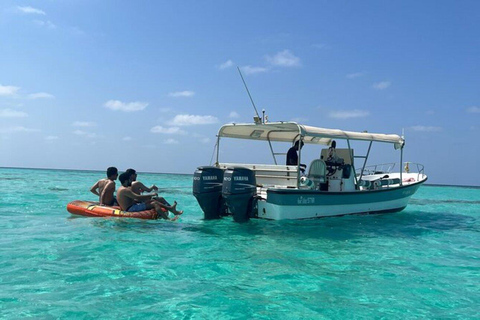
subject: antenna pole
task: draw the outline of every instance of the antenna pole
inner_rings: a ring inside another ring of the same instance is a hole
[[[253,100],[249,91],[246,83],[241,72],[239,67],[237,65],[237,69],[240,75],[245,87],[250,99],[255,111],[257,117],[260,119],[259,115]]]

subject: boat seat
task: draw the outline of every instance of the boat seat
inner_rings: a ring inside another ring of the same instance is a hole
[[[320,184],[325,183],[326,183],[326,166],[325,161],[324,161],[320,159],[316,159],[311,162],[309,169],[307,177],[314,182],[316,188],[318,188]]]

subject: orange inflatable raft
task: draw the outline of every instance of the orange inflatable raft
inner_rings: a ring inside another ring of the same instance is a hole
[[[157,219],[158,215],[154,209],[137,212],[131,212],[123,211],[117,206],[102,206],[97,202],[77,200],[70,202],[67,206],[67,211],[74,214],[92,217],[123,217],[145,219]]]

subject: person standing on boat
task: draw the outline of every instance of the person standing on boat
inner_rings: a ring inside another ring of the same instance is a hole
[[[123,211],[132,212],[136,212],[153,209],[157,212],[158,217],[168,220],[173,220],[171,221],[177,220],[179,216],[184,212],[176,210],[176,201],[173,206],[167,206],[160,203],[152,199],[154,197],[157,195],[156,193],[152,194],[148,194],[142,195],[135,193],[131,190],[133,175],[128,172],[124,172],[118,177],[122,185],[117,191],[117,196],[118,202],[120,206]],[[162,208],[163,208],[175,214],[175,217],[171,219],[168,218],[168,213],[163,211]]]
[[[134,193],[141,194],[145,192],[150,192],[154,191],[154,192],[158,193],[158,188],[156,185],[152,185],[150,188],[145,186],[142,182],[136,180],[137,176],[136,170],[130,168],[125,171],[129,173],[130,173],[132,177],[132,184],[131,189]],[[165,205],[170,206],[170,204],[162,197],[157,196],[152,199],[156,200]]]
[[[297,140],[293,146],[288,150],[286,160],[286,165],[293,165],[297,166],[298,164],[298,156],[297,151],[301,150],[304,144],[303,141]],[[305,164],[300,164],[300,170],[305,173],[306,166]]]
[[[109,167],[106,172],[107,176],[107,179],[102,179],[98,181],[91,187],[90,191],[95,195],[99,196],[100,205],[105,205],[110,206],[117,205],[116,199],[114,195],[115,187],[115,181],[118,176],[118,171],[116,167]]]

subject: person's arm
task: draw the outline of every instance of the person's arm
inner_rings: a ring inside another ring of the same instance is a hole
[[[127,196],[127,197],[138,201],[142,201],[149,200],[153,197],[157,195],[158,194],[147,194],[143,195],[137,194],[132,191],[128,189],[128,190],[125,191],[125,196]]]
[[[158,190],[158,186],[157,188],[155,185],[153,185],[149,188],[147,187],[142,183],[138,181],[135,183],[138,185],[140,192],[150,192],[154,190]]]
[[[100,194],[98,192],[99,185],[99,181],[98,181],[91,187],[90,191],[94,194],[98,196],[100,196]]]

